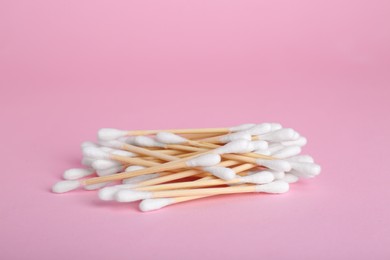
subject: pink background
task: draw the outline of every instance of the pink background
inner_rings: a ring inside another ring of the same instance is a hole
[[[384,162],[388,161],[390,96],[390,1],[310,1],[212,1],[87,1],[43,1],[0,1],[0,98],[2,178],[0,209],[0,259],[7,259],[344,259],[390,259],[390,173]],[[58,180],[65,169],[80,166],[80,142],[94,138],[100,127],[114,127],[129,129],[206,127],[230,126],[242,123],[276,121],[295,128],[310,140],[305,152],[313,155],[323,167],[322,176],[293,185],[289,194],[277,196],[250,194],[211,198],[173,206],[152,213],[140,213],[136,204],[101,203],[94,192],[79,191],[58,196],[49,192],[51,185]]]

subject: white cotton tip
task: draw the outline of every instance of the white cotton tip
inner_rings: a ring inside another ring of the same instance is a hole
[[[256,126],[256,124],[252,124],[250,123],[248,124],[243,124],[236,126],[230,127],[229,130],[230,132],[234,132],[243,131],[247,130],[255,126]]]
[[[135,177],[129,178],[122,180],[122,183],[127,184],[134,184],[149,180],[162,176],[158,173],[153,173],[151,174],[140,175]]]
[[[256,191],[258,192],[271,193],[278,194],[285,193],[289,191],[289,185],[287,182],[279,180],[266,184],[258,185],[256,187]]]
[[[290,173],[286,173],[284,178],[282,180],[288,183],[294,183],[298,181],[299,179],[299,177],[295,176],[296,175]]]
[[[299,155],[291,157],[285,160],[288,160],[286,161],[297,162],[303,162],[314,163],[314,159],[309,155]]]
[[[64,172],[63,174],[63,178],[66,180],[76,180],[90,175],[94,173],[94,171],[93,169],[79,168],[72,168],[74,169],[69,169]]]
[[[268,148],[268,142],[261,140],[259,141],[252,141],[253,147],[254,145],[254,150],[267,150]]]
[[[219,154],[236,153],[248,153],[253,151],[255,147],[251,141],[243,140],[237,140],[230,142],[214,150],[216,154],[217,153]]]
[[[155,210],[160,209],[173,203],[175,201],[171,198],[158,198],[154,199],[146,199],[142,201],[139,205],[139,209],[144,212],[151,211]]]
[[[298,155],[300,152],[301,154],[301,147],[299,146],[290,146],[283,148],[283,149],[276,152],[272,154],[273,157],[280,158],[282,159],[287,158]]]
[[[242,182],[243,183],[247,183],[262,184],[269,183],[273,181],[274,180],[274,176],[271,172],[267,171],[261,171],[263,172],[258,172],[253,174],[241,177],[240,179]]]
[[[156,136],[156,140],[161,143],[168,144],[182,144],[188,142],[188,140],[187,139],[180,136],[179,135],[168,132],[158,132]]]
[[[96,160],[92,163],[92,167],[96,170],[102,170],[115,167],[121,166],[121,164],[115,161],[109,160]]]
[[[282,145],[287,146],[300,146],[302,147],[306,145],[307,143],[307,139],[305,137],[301,136],[296,140],[292,141],[286,141],[281,143]]]
[[[301,177],[306,177],[308,178],[316,176],[320,174],[321,170],[321,169],[320,165],[314,163],[300,162],[290,162],[290,164],[293,170],[299,173],[298,176]]]
[[[276,180],[280,180],[284,178],[285,176],[285,172],[281,171],[276,171],[272,170],[271,172]]]
[[[262,135],[270,132],[271,130],[271,124],[267,123],[263,123],[261,124],[255,125],[255,126],[251,128],[244,131],[244,132],[249,134],[252,135]]]
[[[219,140],[222,143],[228,143],[232,141],[244,139],[245,140],[251,141],[251,139],[252,139],[250,134],[243,132],[235,132],[237,133],[228,134],[220,137]]]
[[[267,155],[267,156],[271,155],[271,153],[268,149],[264,150],[258,149],[260,150],[255,150],[254,153],[263,155]]]
[[[99,147],[99,145],[93,142],[87,141],[81,143],[81,148],[82,150],[87,147]]]
[[[299,139],[301,136],[298,132],[295,131],[294,137],[292,141],[295,140],[295,141]]]
[[[117,166],[104,169],[100,169],[96,170],[97,175],[100,176],[105,176],[115,174],[123,171],[123,166],[121,165],[119,166]]]
[[[99,141],[99,144],[106,147],[118,149],[122,149],[122,148],[125,143],[122,142],[117,140],[113,140],[109,141]]]
[[[127,131],[120,130],[111,128],[103,128],[98,131],[98,139],[103,141],[107,141],[114,140],[120,137],[126,136],[127,135]]]
[[[143,147],[165,147],[165,145],[164,144],[157,141],[150,137],[146,136],[138,136],[134,138],[135,145]]]
[[[83,155],[86,157],[97,159],[108,159],[110,158],[110,154],[101,150],[100,148],[94,147],[87,147],[83,149]]]
[[[88,157],[83,157],[81,161],[81,165],[82,164],[86,166],[90,167],[95,159]]]
[[[110,153],[115,150],[116,149],[114,149],[110,147],[107,147],[103,146],[98,148],[100,149],[100,150],[105,152]]]
[[[283,129],[277,130],[261,136],[262,141],[263,140],[275,142],[280,142],[297,140],[299,138],[299,134],[297,137],[297,134],[293,129],[289,128],[285,128]]]
[[[282,125],[278,123],[270,123],[271,127],[271,131],[275,131],[281,129],[282,129]]]
[[[149,199],[152,198],[152,194],[151,192],[143,191],[124,190],[123,190],[119,190],[119,191],[115,193],[115,200],[119,202],[131,202],[145,199]]]
[[[269,150],[271,154],[273,154],[285,148],[285,146],[284,146],[279,143],[273,143],[269,145],[268,150]]]
[[[124,157],[133,157],[137,155],[131,152],[122,150],[118,150],[114,149],[111,153],[111,154]]]
[[[120,142],[128,144],[135,145],[135,140],[136,136],[128,136],[124,137],[121,137],[117,139]]]
[[[69,191],[74,190],[80,187],[81,185],[79,181],[75,180],[65,180],[67,181],[62,181],[58,182],[52,186],[52,192],[57,193],[64,193]]]
[[[98,195],[99,198],[104,201],[108,201],[115,200],[115,195],[119,190],[124,189],[129,189],[134,187],[134,185],[132,184],[123,184],[121,185],[117,185],[106,187],[103,188],[99,190]]]
[[[189,160],[186,162],[187,166],[192,167],[204,167],[213,166],[221,162],[221,157],[217,154],[212,153],[210,154],[201,155]]]
[[[95,190],[103,188],[105,186],[111,182],[104,182],[102,183],[98,183],[84,186],[84,189],[87,190]]]
[[[266,167],[273,170],[278,171],[282,171],[284,172],[289,171],[291,170],[291,166],[290,163],[284,160],[271,160],[261,159],[257,159],[256,162],[258,164]]]
[[[210,173],[215,176],[221,179],[226,180],[230,180],[236,177],[236,174],[232,169],[223,167],[215,166],[211,166],[213,167],[204,167],[203,170]]]

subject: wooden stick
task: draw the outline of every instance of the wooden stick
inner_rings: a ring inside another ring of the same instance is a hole
[[[193,176],[199,173],[199,171],[195,170],[188,170],[186,171],[180,172],[165,176],[156,178],[151,180],[144,181],[137,184],[135,187],[143,187],[148,186],[155,185],[172,181],[189,177]],[[251,164],[242,164],[231,169],[237,174],[255,167],[257,167]],[[219,166],[226,167],[232,166],[238,163],[234,161],[225,161],[221,163],[220,162]]]
[[[191,167],[187,164],[191,159],[195,159],[199,155],[180,159],[162,164],[143,169],[135,171],[129,172],[124,172],[111,175],[97,177],[86,179],[80,182],[83,185],[88,185],[100,183],[105,182],[120,180],[137,176],[141,175],[154,173],[159,172],[174,170]],[[136,158],[128,158],[130,159],[134,159]]]
[[[177,158],[168,154],[161,153],[153,151],[140,147],[128,144],[123,144],[121,147],[121,149],[135,153],[149,156],[164,160],[165,161],[169,161],[176,160]]]
[[[149,135],[156,134],[159,132],[168,132],[178,134],[219,134],[230,133],[230,132],[229,128],[197,128],[195,129],[176,129],[156,130],[135,130],[127,131],[127,135]]]
[[[221,188],[213,188],[191,189],[174,190],[160,191],[151,191],[151,198],[166,198],[173,197],[192,196],[215,195],[225,194],[246,193],[254,192],[258,191],[256,190],[258,185],[246,185],[244,186],[223,187]]]
[[[208,133],[204,134],[180,134],[187,139],[194,140],[203,139],[211,137],[218,135],[219,135],[221,134],[211,133]]]
[[[145,187],[135,188],[135,190],[146,191],[154,191],[167,190],[171,190],[187,188],[194,188],[212,186],[216,186],[234,184],[238,184],[243,182],[240,178],[236,178],[231,180],[226,181],[221,179],[206,179],[202,178],[201,180],[185,182],[180,182],[164,184],[157,185],[153,186],[149,186]]]

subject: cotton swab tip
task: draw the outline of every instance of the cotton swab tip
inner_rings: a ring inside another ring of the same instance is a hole
[[[86,157],[97,159],[109,159],[110,155],[110,154],[96,147],[87,147],[83,149],[83,155]]]
[[[273,160],[257,159],[256,162],[258,164],[266,167],[273,170],[278,171],[282,171],[284,172],[289,171],[291,170],[291,166],[289,162],[282,160]]]
[[[159,142],[167,144],[182,144],[188,142],[188,140],[178,135],[168,132],[158,132],[156,136],[156,140]]]
[[[287,158],[298,155],[301,151],[301,147],[299,146],[288,146],[284,148],[280,150],[279,150],[272,154],[274,157],[282,159]]]
[[[287,161],[296,162],[303,162],[314,163],[314,158],[309,155],[296,155],[298,156],[294,156],[287,159]]]
[[[271,193],[278,194],[285,193],[289,191],[289,185],[287,182],[278,180],[267,184],[257,185],[256,187],[256,191],[258,192]]]
[[[81,144],[81,149],[83,149],[87,147],[98,147],[98,144],[95,143],[90,141],[86,141],[82,143]]]
[[[127,131],[111,128],[103,128],[98,131],[98,139],[103,141],[107,141],[114,140],[120,137],[123,137],[127,135]]]
[[[229,131],[233,132],[244,131],[249,129],[257,125],[255,124],[250,123],[248,124],[243,124],[235,126],[229,128]]]
[[[270,132],[271,130],[271,124],[267,123],[264,123],[256,125],[250,129],[243,131],[251,135],[262,135]]]
[[[107,160],[96,160],[92,163],[92,167],[97,170],[102,170],[115,167],[121,166],[121,164],[115,161]]]
[[[289,141],[293,141],[298,139],[299,138],[299,134],[296,133],[295,130],[294,130],[290,128],[285,128],[272,132],[271,132],[262,136],[261,135],[262,140],[277,142]]]
[[[286,173],[283,179],[282,180],[288,183],[294,183],[298,181],[299,179],[300,178],[290,173]]]
[[[211,153],[213,154],[209,154],[201,155],[187,161],[186,164],[187,166],[192,167],[204,167],[213,166],[221,162],[221,157],[217,154]]]
[[[125,184],[121,184],[123,185],[118,185],[107,187],[105,187],[99,190],[98,195],[99,198],[104,201],[110,201],[115,200],[115,195],[119,190],[124,189],[133,188],[134,186],[135,185]]]
[[[152,198],[152,194],[151,192],[143,191],[124,190],[119,190],[115,195],[115,200],[119,202],[131,202],[139,200],[147,199]]]
[[[219,154],[236,153],[247,153],[252,152],[255,148],[255,147],[251,141],[245,140],[237,140],[230,142],[214,150],[215,152]]]
[[[139,209],[144,212],[151,211],[155,210],[160,209],[173,203],[173,199],[171,198],[158,198],[154,199],[146,199],[142,201],[139,205]]]
[[[236,174],[232,169],[223,167],[215,166],[211,166],[213,167],[204,167],[203,170],[210,173],[219,178],[225,180],[230,180],[235,178]]]
[[[96,169],[96,172],[98,176],[105,176],[110,175],[121,172],[123,168],[122,164],[117,166],[106,168],[100,169]]]
[[[72,168],[74,169],[69,169],[64,172],[63,174],[63,178],[66,180],[76,180],[92,174],[94,171],[93,169],[77,168]]]
[[[319,175],[321,171],[321,166],[317,164],[313,163],[301,162],[290,162],[290,164],[293,170],[294,170],[301,173],[303,176],[304,177],[313,177]]]
[[[250,134],[243,132],[236,132],[231,134],[225,135],[219,138],[219,141],[223,143],[227,143],[233,141],[242,139],[250,141],[252,139]]]
[[[58,182],[52,186],[52,192],[57,193],[64,193],[69,191],[74,190],[80,187],[81,185],[79,181],[75,180],[68,180],[66,181],[62,181]]]
[[[142,147],[162,147],[166,146],[164,144],[159,142],[152,138],[147,136],[136,136],[134,140],[135,145]]]
[[[254,146],[254,150],[267,150],[268,148],[268,142],[261,140],[257,141],[252,141],[252,143]]]
[[[245,183],[264,184],[272,182],[274,180],[274,176],[271,172],[267,171],[264,171],[256,173],[250,175],[241,177],[240,180],[244,183]]]
[[[304,146],[307,144],[307,139],[305,137],[301,136],[296,140],[292,141],[289,141],[281,142],[282,145],[287,146],[295,145],[303,147]]]

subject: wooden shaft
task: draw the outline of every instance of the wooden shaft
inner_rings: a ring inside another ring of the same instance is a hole
[[[167,148],[170,149],[185,151],[186,151],[194,152],[201,151],[199,148],[185,145],[166,145]],[[206,151],[206,149],[202,149],[205,151]]]
[[[150,191],[171,190],[187,188],[195,188],[200,187],[215,186],[241,183],[241,179],[240,178],[237,178],[227,181],[220,179],[203,179],[195,181],[173,183],[150,186],[137,188],[134,190]]]
[[[204,195],[202,196],[194,196],[178,197],[174,197],[170,199],[172,199],[172,203],[171,201],[170,205],[180,203],[189,201],[199,199],[214,196],[216,195]],[[213,179],[212,175],[198,180],[196,181],[201,181],[207,179]]]
[[[193,147],[189,148],[189,150],[194,151],[199,151],[199,152],[203,151],[207,151],[207,149],[214,149],[220,147],[220,145],[219,145],[208,143],[192,141],[188,143],[191,145],[197,144],[197,147]],[[244,156],[245,157],[255,158],[271,160],[277,159],[277,158],[270,156],[254,153],[244,153],[236,156],[241,156],[234,160],[239,160],[245,162],[256,161],[254,160],[245,160]],[[182,149],[186,149],[182,147],[187,147],[189,146],[181,145],[176,145],[178,146]],[[221,157],[225,158],[225,154],[222,154]],[[172,149],[176,149],[173,146]]]
[[[170,155],[180,155],[186,152],[182,151],[176,150],[167,150],[163,149],[165,150],[152,150],[155,152],[162,153]]]
[[[110,159],[126,164],[131,164],[143,166],[149,167],[159,165],[161,164],[156,162],[146,160],[139,158],[130,157],[122,156],[111,154],[110,157]]]
[[[242,164],[237,166],[231,169],[236,173],[236,174],[241,173],[245,171],[249,170],[253,168],[258,167],[258,165],[251,164],[249,163],[245,163],[247,164]]]
[[[142,187],[149,186],[176,180],[185,178],[193,176],[197,174],[199,174],[200,170],[190,169],[192,170],[188,170],[165,176],[152,179],[153,180],[148,180],[141,182],[136,185],[136,187]],[[237,164],[237,162],[233,161],[225,161],[221,163],[218,166],[227,167]]]
[[[197,141],[201,142],[214,143],[223,143],[220,141],[221,137],[225,136],[225,134],[222,135],[220,135],[212,137],[201,139]]]
[[[153,151],[140,147],[128,144],[124,144],[122,147],[122,149],[139,154],[145,155],[153,157],[164,160],[165,161],[172,161],[177,159],[177,157],[172,156],[168,154],[165,154]]]
[[[256,159],[254,158],[246,157],[241,155],[233,154],[224,154],[220,156],[224,158],[225,159],[234,160],[238,160],[242,162],[254,164],[256,164]]]
[[[212,133],[221,134],[228,133],[231,131],[227,128],[201,128],[199,129],[178,129],[158,130],[137,130],[127,131],[127,135],[149,135],[156,134],[159,132],[168,132],[176,134],[214,134]]]
[[[195,152],[191,153],[184,153],[176,156],[179,158],[182,158],[191,157],[195,155],[199,154],[199,152]]]
[[[139,176],[141,175],[154,173],[173,170],[184,168],[188,167],[186,163],[186,162],[189,159],[185,158],[174,161],[158,165],[147,168],[134,171],[130,172],[124,172],[111,175],[96,177],[83,180],[81,182],[82,185],[88,185],[100,183],[104,182],[120,180],[133,177]]]
[[[192,189],[175,190],[161,191],[155,191],[151,192],[152,194],[152,198],[161,198],[174,197],[191,196],[214,195],[224,194],[243,193],[256,192],[256,185],[248,185],[246,186],[235,186],[231,187],[215,188]]]
[[[220,147],[220,145],[210,144],[212,143],[201,142],[189,140],[188,143],[190,145],[201,148],[214,149]]]
[[[218,133],[206,133],[202,134],[181,134],[184,138],[188,139],[193,140],[203,139],[211,137],[218,135],[221,135]]]

